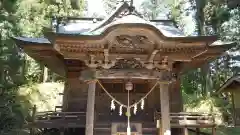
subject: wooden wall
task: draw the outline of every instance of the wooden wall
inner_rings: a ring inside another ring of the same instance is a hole
[[[64,95],[63,98],[63,107],[64,107],[63,111],[72,111],[70,112],[79,111],[86,111],[87,97],[87,93],[88,85],[86,83],[82,82],[77,78],[68,78],[65,83]]]
[[[64,107],[64,111],[72,111],[70,112],[78,111],[82,112],[82,111],[86,112],[87,100],[87,93],[88,85],[82,82],[77,78],[68,78],[65,84],[64,97],[63,95],[64,101],[63,105]],[[112,122],[126,122],[126,118],[125,113],[127,109],[123,110],[123,115],[119,117],[119,107],[117,104],[115,112],[110,110],[111,99],[105,94],[97,84],[95,107],[95,124],[99,124],[108,123],[107,128],[110,128]],[[156,129],[156,122],[154,118],[154,111],[160,111],[160,90],[157,86],[147,98],[146,97],[145,103],[144,110],[140,110],[140,104],[138,107],[137,115],[132,114],[131,119],[132,122],[143,123],[143,128],[149,128]],[[179,80],[170,86],[169,92],[170,96],[170,108],[171,112],[182,112],[182,97],[180,89],[180,82]],[[112,93],[114,97],[119,100],[126,104],[127,98],[127,92],[122,93]],[[143,97],[146,93],[139,92],[141,93],[131,93],[130,96],[131,100],[137,101]],[[149,88],[145,90],[147,93],[156,82],[149,82]],[[106,89],[110,92],[114,90],[114,89]],[[180,131],[176,130],[176,133],[180,133]],[[155,133],[157,131],[153,131],[151,134]],[[85,123],[85,121],[82,122]]]
[[[65,85],[63,105],[65,111],[78,111],[82,110],[84,111],[86,107],[87,93],[88,84],[82,82],[77,78],[68,78],[66,81]],[[170,86],[169,90],[170,98],[170,104],[171,112],[181,112],[182,110],[182,97],[180,89],[180,81],[177,81],[177,82],[171,85]],[[153,111],[156,110],[160,111],[160,92],[159,87],[156,87],[145,101],[145,110]],[[100,111],[101,113],[101,110],[110,110],[110,105],[111,99],[107,96],[105,92],[103,92],[99,86],[97,86],[96,95],[96,109]],[[126,92],[122,93],[113,93],[114,96],[119,100],[126,104],[127,99]],[[132,102],[139,100],[147,93],[131,93],[130,96]],[[148,92],[154,84],[154,82],[150,82],[150,84],[146,92]],[[109,92],[113,91],[114,89],[113,87],[112,91],[110,88]]]
[[[232,92],[233,95],[232,96],[233,100],[232,98],[233,102],[233,106],[234,114],[234,119],[235,125],[239,126],[240,124],[240,87],[238,88],[233,91]]]

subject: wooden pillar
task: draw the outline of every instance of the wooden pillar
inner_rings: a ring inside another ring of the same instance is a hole
[[[215,125],[212,129],[212,135],[216,135],[216,128]]]
[[[36,105],[33,106],[32,115],[32,121],[34,127],[35,118],[37,109]],[[35,129],[36,128],[32,127],[30,129],[30,135],[34,135],[35,133]]]
[[[93,81],[89,83],[88,90],[87,106],[86,119],[86,129],[85,134],[88,135],[93,135],[94,125],[94,115],[95,99],[95,95],[96,83],[97,82]]]
[[[161,127],[162,129],[161,124],[161,120],[157,120],[157,123],[158,127],[157,125],[158,130],[158,134],[161,135],[162,135],[162,131]]]
[[[196,128],[196,135],[200,135],[200,128]]]
[[[188,135],[188,128],[186,127],[184,127],[184,135]]]
[[[63,112],[67,110],[68,106],[68,98],[69,88],[69,84],[68,79],[67,79],[64,85],[63,97],[61,98],[63,98],[62,102],[63,100],[62,106],[62,110]]]
[[[170,84],[164,83],[160,83],[160,93],[161,109],[161,129],[162,127],[161,132],[162,134],[160,135],[171,135],[170,120],[170,113],[169,96],[169,92],[168,85]]]
[[[64,128],[60,128],[60,135],[64,135]]]
[[[188,127],[186,125],[184,128],[184,135],[188,135]],[[185,115],[184,119],[184,123],[187,124],[187,119]]]

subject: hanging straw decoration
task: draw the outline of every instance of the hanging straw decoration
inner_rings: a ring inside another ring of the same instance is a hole
[[[134,110],[133,111],[136,116],[137,108],[137,104],[134,105]]]
[[[144,97],[141,101],[141,108],[143,111],[144,107]]]
[[[110,94],[101,83],[98,79],[97,82],[107,95],[113,100],[114,100],[115,103],[125,108],[128,108],[128,106],[122,103]],[[148,93],[138,101],[129,106],[131,108],[132,108],[136,105],[134,104],[140,104],[141,102],[141,107],[143,110],[144,106],[144,101],[142,101],[148,97],[148,96],[154,89],[159,83],[157,81],[154,86],[150,89]]]
[[[122,116],[122,112],[123,106],[122,104],[119,108],[119,115]]]
[[[111,102],[111,110],[115,110],[116,107],[113,99]]]

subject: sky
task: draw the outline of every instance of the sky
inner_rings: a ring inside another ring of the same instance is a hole
[[[88,15],[90,15],[90,16],[94,14],[95,13],[96,13],[101,16],[103,15],[104,16],[106,15],[103,4],[102,0],[88,0],[88,8],[89,12],[88,10]],[[141,6],[139,5],[144,1],[142,0],[135,0],[134,3],[135,6],[137,7]]]
[[[101,0],[88,0],[88,10],[90,11],[88,11],[90,15],[94,14],[95,12],[98,13],[105,14],[103,13],[104,11],[103,5]]]
[[[105,12],[103,2],[103,0],[88,0],[88,11],[87,16],[89,17],[93,16],[94,13],[98,15],[98,16],[102,16],[106,17],[108,15]],[[192,34],[193,30],[194,32],[194,27],[192,27],[194,24],[194,19],[193,17],[189,15],[190,16],[184,16],[184,22],[185,26],[184,31],[187,35]],[[135,6],[137,11],[139,11],[139,9],[137,8],[139,8],[141,4],[144,0],[134,0],[134,6]],[[162,1],[169,2],[172,0],[159,0]],[[166,17],[164,17],[160,19],[162,19]],[[190,5],[185,5],[188,6]],[[157,18],[159,19],[161,18]]]

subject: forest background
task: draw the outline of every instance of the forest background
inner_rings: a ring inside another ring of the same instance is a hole
[[[22,128],[23,124],[29,121],[30,112],[33,105],[42,106],[41,110],[52,110],[55,106],[61,102],[61,98],[58,94],[63,90],[64,79],[49,70],[41,64],[33,60],[14,44],[12,37],[18,36],[35,37],[43,37],[43,27],[49,25],[53,17],[64,16],[93,17],[103,17],[105,16],[95,13],[89,16],[88,11],[88,0],[1,0],[0,3],[0,135],[13,135],[20,134],[25,135],[27,131]],[[240,35],[240,8],[238,0],[146,0],[142,0],[141,4],[137,7],[142,15],[146,18],[151,19],[171,19],[175,21],[178,28],[185,32],[186,35],[218,35],[223,41],[234,41],[238,44],[224,55],[197,69],[186,72],[181,77],[181,87],[184,98],[184,107],[186,111],[193,111],[216,112],[223,117],[222,123],[229,122],[229,118],[232,114],[231,107],[230,95],[218,95],[214,92],[229,78],[240,73],[240,55],[239,51]],[[114,10],[119,2],[115,0],[102,0],[106,14]],[[234,129],[221,129],[220,134],[229,134],[234,135],[235,131],[238,135],[240,130]]]

